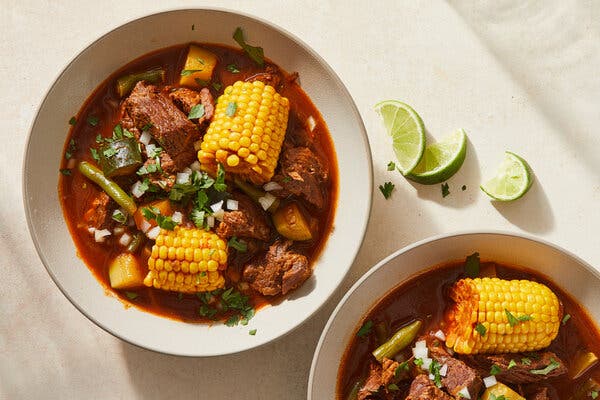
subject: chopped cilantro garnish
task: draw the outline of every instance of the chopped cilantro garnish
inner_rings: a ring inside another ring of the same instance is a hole
[[[485,336],[487,329],[483,324],[479,323],[475,326],[475,330],[481,337]]]
[[[282,183],[288,183],[292,181],[292,178],[288,176],[286,176],[282,179]]]
[[[168,230],[173,230],[178,224],[169,216],[165,216],[160,214],[160,210],[154,207],[145,207],[141,210],[145,219],[149,221],[151,220],[155,220],[160,228]]]
[[[516,317],[506,309],[505,308],[505,312],[507,316],[509,324],[512,327],[522,322],[528,321],[532,319],[532,315],[524,314],[518,317]]]
[[[209,80],[205,80],[198,78],[196,78],[194,79],[197,84],[202,87],[207,87],[210,83],[210,81]]]
[[[157,146],[152,147],[146,146],[146,152],[148,157],[150,158],[154,158],[159,157],[163,150],[161,147],[155,147]]]
[[[396,166],[394,162],[392,161],[390,161],[387,165],[387,169],[388,171],[392,171],[395,170]]]
[[[180,75],[183,76],[188,76],[194,73],[203,71],[203,69],[185,69],[181,71]]]
[[[599,391],[597,390],[591,390],[590,395],[593,398],[591,399],[596,399],[599,395]]]
[[[397,379],[398,378],[402,372],[408,372],[409,370],[409,366],[408,361],[403,361],[405,362],[400,363],[396,369],[395,368],[394,375]]]
[[[502,372],[502,370],[498,365],[494,364],[491,368],[490,371],[490,375],[496,375]]]
[[[551,357],[550,363],[549,365],[542,369],[537,369],[529,371],[533,374],[540,375],[546,375],[552,371],[560,367],[560,363],[559,363]]]
[[[107,158],[109,158],[117,154],[117,150],[116,149],[112,147],[108,147],[102,151],[102,154]]]
[[[257,329],[252,329],[248,331],[249,335],[253,336],[256,335]]]
[[[529,365],[531,365],[531,359],[526,357],[525,357],[521,359],[521,363],[528,366]]]
[[[202,118],[205,114],[205,108],[203,104],[198,104],[194,106],[193,106],[190,111],[188,115],[188,119],[197,119]]]
[[[479,254],[480,253],[476,252],[466,257],[465,264],[465,273],[468,277],[472,278],[476,278],[479,274],[480,268],[480,261]]]
[[[415,365],[420,367],[421,366],[422,366],[424,362],[423,359],[419,358],[415,358],[414,361],[413,361]]]
[[[77,121],[76,117],[72,116],[74,117],[71,117],[68,123],[69,123],[69,125],[73,126],[75,125]]]
[[[98,125],[99,121],[99,118],[91,115],[87,117],[87,123],[92,126],[94,127]]]
[[[150,129],[153,125],[154,124],[150,122],[146,124],[142,127],[142,131],[146,131]]]
[[[365,322],[358,331],[356,335],[359,337],[365,337],[369,335],[372,329],[373,325],[373,321],[369,320]]]
[[[213,81],[212,86],[217,92],[221,90],[222,86],[222,84],[218,82],[214,82]]]
[[[565,314],[561,322],[562,325],[564,326],[571,317],[571,315],[569,314]]]
[[[396,384],[392,383],[387,386],[388,391],[398,391],[399,389],[399,388]]]
[[[443,198],[447,197],[450,194],[449,187],[448,183],[444,183],[441,185],[441,189]]]
[[[507,367],[507,369],[510,369],[516,366],[517,366],[517,364],[515,360],[513,359],[511,359]]]
[[[213,308],[206,304],[202,304],[198,310],[199,315],[203,317],[205,317],[211,319],[217,314],[217,309]]]
[[[379,185],[379,188],[385,199],[389,199],[391,195],[393,190],[394,190],[395,186],[393,183],[389,182],[385,182],[383,185]]]
[[[259,65],[262,66],[264,65],[264,52],[262,47],[257,47],[249,45],[245,42],[243,33],[242,28],[238,27],[233,34],[233,38],[241,47],[248,55],[251,59]]]
[[[70,176],[72,173],[73,172],[69,169],[59,169],[60,173],[66,176]]]
[[[441,365],[437,360],[433,359],[429,367],[429,371],[433,376],[433,381],[435,385],[439,388],[443,387],[442,386],[440,370],[441,369]]]
[[[224,192],[227,188],[227,187],[225,183],[225,170],[223,166],[219,162],[217,170],[216,179],[214,183],[214,189],[220,192]]]
[[[230,72],[236,74],[240,72],[240,71],[236,65],[234,64],[230,64],[226,66],[226,69]]]
[[[73,138],[69,141],[69,145],[66,151],[65,152],[65,157],[67,160],[71,158],[73,154],[76,150],[76,143]]]
[[[228,117],[232,117],[234,116],[237,109],[237,103],[235,102],[229,102],[226,109],[226,114]]]
[[[247,250],[247,243],[238,240],[236,236],[234,236],[229,239],[228,243],[228,247],[231,247],[235,249],[239,252],[246,252]]]
[[[136,173],[141,176],[154,173],[159,172],[160,168],[159,164],[153,163],[151,164],[147,164],[140,167]]]
[[[139,297],[139,294],[135,292],[127,291],[126,290],[125,294],[128,299],[133,300],[134,300]]]
[[[99,157],[97,150],[94,148],[90,148],[90,152],[94,160],[99,161],[100,158]]]
[[[496,396],[495,394],[491,393],[490,396],[490,400],[506,400],[506,397],[504,395]]]
[[[122,224],[125,224],[127,221],[127,216],[119,209],[117,209],[113,211],[112,215],[112,219]]]

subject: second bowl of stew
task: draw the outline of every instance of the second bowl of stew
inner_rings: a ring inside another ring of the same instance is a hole
[[[600,333],[596,322],[600,317],[600,279],[596,270],[562,249],[534,238],[504,233],[465,233],[426,240],[399,251],[381,262],[356,283],[336,308],[325,329],[316,350],[310,376],[308,399],[333,398],[341,400],[450,399],[460,398],[521,400],[540,399],[595,399],[600,392]]]
[[[82,51],[63,71],[41,105],[28,142],[24,179],[25,204],[31,232],[39,253],[53,279],[73,304],[101,327],[134,344],[172,354],[203,356],[236,352],[263,344],[290,331],[311,315],[326,301],[346,274],[362,241],[369,213],[372,181],[369,149],[362,121],[347,90],[326,63],[303,43],[282,30],[258,19],[220,10],[179,10],[145,17],[120,26]]]

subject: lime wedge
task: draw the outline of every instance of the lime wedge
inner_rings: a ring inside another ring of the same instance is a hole
[[[419,162],[423,154],[425,146],[425,130],[424,125],[419,115],[408,105],[399,101],[391,100],[386,100],[376,104],[375,109],[381,116],[387,133],[392,137],[394,150],[398,161],[397,166],[398,170],[405,176],[412,171]]]
[[[440,183],[447,180],[459,170],[463,163],[466,155],[467,141],[467,137],[464,129],[458,129],[440,141],[427,146],[423,156],[418,164],[407,177],[416,182],[424,184],[433,184]]]
[[[512,201],[520,198],[528,191],[533,182],[533,178],[531,174],[531,169],[525,160],[512,152],[506,151],[504,159],[496,171],[496,176],[480,186],[481,190],[493,199],[500,201]]]

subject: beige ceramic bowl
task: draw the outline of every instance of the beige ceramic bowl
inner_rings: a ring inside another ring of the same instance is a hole
[[[588,264],[567,251],[547,242],[523,235],[498,232],[464,233],[434,237],[414,244],[400,250],[381,261],[356,282],[340,302],[331,316],[322,334],[314,354],[309,378],[308,393],[308,400],[335,399],[335,394],[338,371],[343,354],[359,321],[385,294],[412,276],[433,266],[451,261],[463,259],[467,255],[478,251],[483,259],[534,269],[547,276],[575,298],[587,309],[592,319],[600,322],[600,274]]]
[[[361,118],[351,97],[338,77],[325,61],[299,39],[281,29],[259,19],[222,10],[195,10],[172,11],[148,16],[128,23],[108,33],[90,45],[69,63],[54,83],[40,107],[31,130],[24,163],[23,187],[25,208],[31,235],[41,259],[58,287],[79,310],[105,330],[131,343],[157,351],[185,356],[209,356],[238,352],[267,343],[289,332],[315,313],[337,288],[349,269],[361,244],[369,217],[372,188],[372,168],[367,137]],[[339,197],[333,232],[315,265],[314,276],[280,304],[259,311],[247,327],[210,326],[199,324],[188,324],[163,318],[132,308],[127,309],[115,297],[108,295],[79,258],[65,223],[57,194],[58,172],[62,150],[69,127],[67,123],[94,89],[115,70],[132,60],[153,50],[190,41],[221,43],[236,46],[231,35],[238,26],[243,28],[250,43],[264,47],[265,55],[288,71],[299,71],[302,86],[323,115],[333,138],[339,166]],[[259,329],[255,336],[248,335],[249,329]]]

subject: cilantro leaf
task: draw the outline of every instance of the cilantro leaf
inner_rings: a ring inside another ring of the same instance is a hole
[[[60,173],[66,176],[71,176],[72,172],[70,169],[59,169]]]
[[[239,68],[234,64],[230,64],[226,66],[226,69],[230,72],[236,74],[240,72]]]
[[[119,209],[117,209],[113,211],[112,215],[112,219],[122,224],[125,224],[127,221],[127,216]]]
[[[383,185],[379,185],[379,188],[385,199],[389,199],[393,190],[394,190],[395,186],[393,183],[389,182],[385,182]]]
[[[233,38],[248,55],[251,59],[259,65],[264,67],[264,52],[262,47],[257,47],[249,45],[245,42],[243,32],[241,28],[237,27],[233,35]]]
[[[134,300],[139,297],[139,294],[135,292],[127,291],[126,290],[125,294],[128,299],[133,300]]]
[[[228,117],[232,117],[234,116],[237,109],[237,103],[235,102],[229,102],[226,109],[226,114]]]
[[[387,169],[388,171],[392,171],[395,170],[396,166],[394,162],[392,161],[390,161],[387,165]]]
[[[478,323],[475,328],[475,331],[479,333],[480,336],[485,336],[487,329],[483,324],[479,323]]]
[[[180,75],[183,76],[188,76],[194,73],[203,71],[205,69],[185,69],[181,71]]]
[[[94,148],[90,148],[90,152],[94,160],[99,161],[100,158],[99,157],[97,150]]]
[[[65,152],[65,157],[68,161],[72,156],[73,154],[76,150],[76,143],[74,139],[72,139],[69,141],[69,145],[66,151]]]
[[[400,390],[398,386],[396,384],[392,383],[387,386],[388,391],[396,391]]]
[[[522,315],[518,317],[516,317],[506,309],[505,308],[505,312],[509,323],[511,327],[513,327],[518,324],[522,322],[525,322],[533,319],[531,315],[525,314]]]
[[[87,117],[87,122],[90,126],[94,127],[98,125],[99,121],[99,118],[91,115]]]
[[[511,359],[507,367],[507,369],[510,369],[516,366],[517,366],[517,364],[515,360],[513,359]]]
[[[222,86],[222,84],[218,82],[214,82],[213,81],[212,86],[217,92],[221,90]]]
[[[253,336],[256,335],[257,329],[253,329],[249,330],[249,335]]]
[[[476,278],[479,274],[480,268],[480,261],[479,254],[480,253],[476,252],[466,257],[465,264],[465,273],[468,277],[472,278]]]
[[[494,364],[493,364],[490,370],[490,375],[496,375],[502,372],[502,370],[498,365]]]
[[[205,108],[203,104],[198,104],[194,106],[193,106],[190,111],[188,115],[188,119],[197,119],[202,118],[205,114]]]
[[[234,248],[235,249],[240,252],[246,252],[247,250],[247,243],[243,241],[239,241],[236,236],[234,236],[229,239],[228,243],[228,247]]]
[[[225,183],[225,171],[223,166],[219,162],[217,170],[216,179],[214,183],[214,189],[220,192],[224,192],[227,188],[226,184]]]
[[[531,365],[531,359],[530,359],[526,357],[525,357],[521,359],[521,363],[528,366]]]
[[[373,325],[373,321],[369,320],[365,322],[358,331],[356,335],[359,337],[364,337],[368,336],[371,332]]]
[[[540,375],[546,375],[550,373],[552,371],[560,367],[560,363],[559,363],[551,357],[550,363],[549,365],[542,369],[537,369],[529,371],[533,374]]]
[[[571,315],[569,314],[565,314],[561,322],[562,325],[564,326],[571,317]]]
[[[76,117],[72,116],[74,117],[71,117],[68,123],[69,123],[69,125],[73,126],[75,125],[77,121]]]

